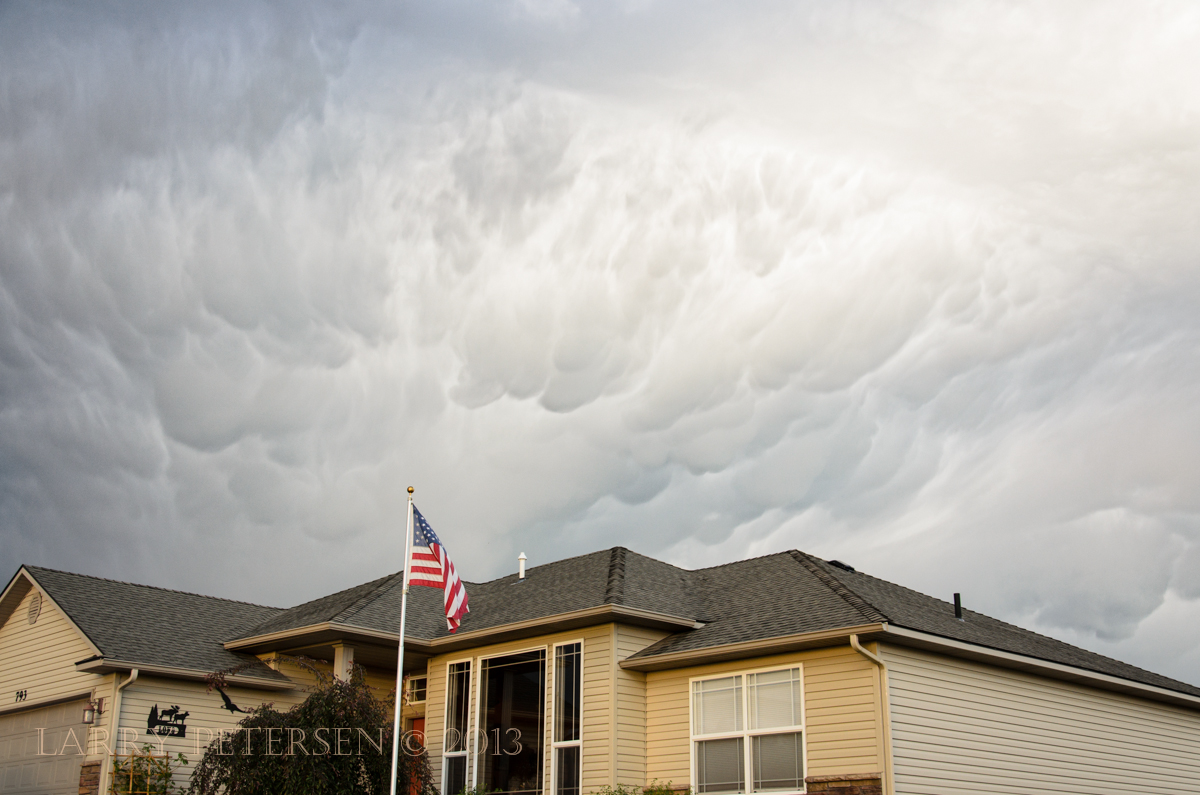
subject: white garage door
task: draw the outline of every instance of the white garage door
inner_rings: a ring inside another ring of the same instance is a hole
[[[80,767],[83,758],[78,749],[86,744],[86,727],[82,723],[83,710],[87,702],[79,701],[0,716],[0,795],[77,795],[79,786]],[[69,743],[69,729],[73,731],[78,744]],[[42,743],[42,755],[39,755],[39,738]],[[59,755],[65,744],[68,753]]]

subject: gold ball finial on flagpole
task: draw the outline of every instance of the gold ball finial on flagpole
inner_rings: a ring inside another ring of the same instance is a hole
[[[414,488],[411,486],[410,485],[407,489],[407,490],[409,494],[413,494],[414,492]]]

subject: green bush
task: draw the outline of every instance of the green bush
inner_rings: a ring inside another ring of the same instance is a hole
[[[153,755],[153,745],[147,744],[138,752],[131,755],[114,757],[111,785],[108,792],[112,795],[173,795],[178,791],[174,783],[174,773],[176,767],[189,764],[187,758],[180,752],[174,761],[167,755]]]
[[[690,787],[675,788],[670,781],[663,783],[654,778],[649,785],[644,788],[633,785],[618,784],[615,788],[607,785],[595,791],[592,795],[691,795]]]
[[[266,704],[255,710],[239,723],[240,732],[213,741],[196,767],[189,791],[190,795],[387,795],[390,787],[393,706],[375,697],[365,682],[361,669],[356,667],[349,681],[341,681],[308,665],[318,680],[304,702],[283,713]],[[437,795],[426,753],[411,756],[402,749],[398,760],[397,791],[403,795]],[[338,728],[348,729],[348,755],[338,755],[334,749],[338,738],[329,731]]]

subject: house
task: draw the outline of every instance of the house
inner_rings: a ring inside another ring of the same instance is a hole
[[[422,730],[436,779],[447,795],[477,786],[521,795],[582,795],[613,784],[643,786],[654,781],[703,793],[801,792],[938,794],[975,793],[1200,793],[1200,689],[1013,626],[870,576],[841,563],[794,551],[688,571],[618,547],[543,565],[485,583],[468,583],[471,609],[456,634],[447,633],[436,589],[414,588],[410,594],[404,670],[409,682],[406,726]],[[392,575],[285,610],[22,566],[0,598],[0,692],[17,694],[0,711],[0,793],[96,792],[111,763],[109,750],[130,735],[191,756],[241,716],[233,711],[270,701],[284,707],[303,699],[305,674],[290,658],[302,654],[342,677],[357,663],[381,694],[394,686],[402,578]],[[237,666],[222,692],[205,689],[205,674]],[[101,708],[92,726],[79,725],[88,704]]]

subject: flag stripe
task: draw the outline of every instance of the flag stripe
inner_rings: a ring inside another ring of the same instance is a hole
[[[446,550],[427,522],[414,505],[412,509],[414,518],[412,551],[408,562],[409,584],[443,589],[444,608],[448,629],[452,634],[457,629],[464,614],[469,612],[467,592],[457,574]]]

